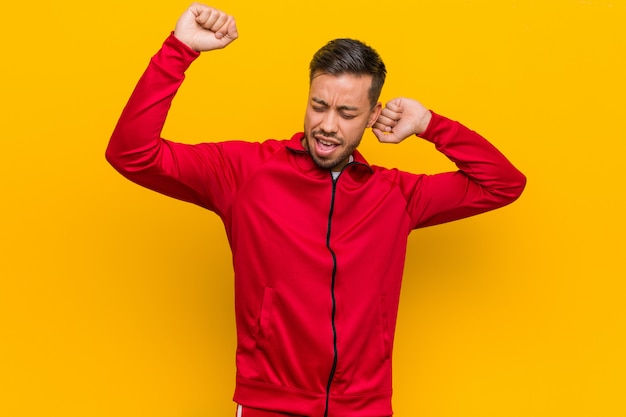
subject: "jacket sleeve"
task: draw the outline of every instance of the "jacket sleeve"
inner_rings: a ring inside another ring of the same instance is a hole
[[[186,46],[171,34],[165,41],[162,47],[152,58],[147,68],[135,88],[117,123],[106,150],[106,159],[120,173],[133,182],[166,195],[201,206],[220,213],[232,197],[235,188],[233,172],[237,171],[237,162],[230,160],[224,156],[225,148],[246,147],[245,143],[233,144],[204,143],[193,145],[178,143],[163,139],[161,135],[172,101],[184,79],[184,73],[199,54]]]
[[[482,136],[461,124],[434,113],[427,130],[419,136],[435,144],[436,148],[457,165],[458,171],[432,175],[408,175],[400,180],[408,202],[408,210],[412,220],[412,228],[424,227],[452,221],[471,216],[501,207],[511,203],[520,196],[526,185],[526,177],[508,161],[506,157]]]

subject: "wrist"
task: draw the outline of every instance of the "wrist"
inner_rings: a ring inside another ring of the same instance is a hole
[[[423,115],[417,125],[417,130],[416,135],[420,136],[422,134],[427,130],[429,126],[432,119],[432,112],[428,110],[423,114]]]

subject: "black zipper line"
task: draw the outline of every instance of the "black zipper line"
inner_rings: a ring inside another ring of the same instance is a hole
[[[335,321],[336,308],[335,289],[335,282],[337,266],[337,262],[336,255],[332,249],[330,243],[332,218],[334,210],[335,195],[336,189],[336,183],[337,179],[332,179],[332,189],[330,211],[329,211],[327,232],[326,245],[333,259],[333,268],[331,278],[331,296],[332,302],[331,319],[331,323],[333,335],[333,349],[334,351],[332,367],[329,376],[326,389],[326,400],[324,417],[328,417],[329,407],[329,401],[331,385],[336,371],[338,359],[337,338],[337,333]]]

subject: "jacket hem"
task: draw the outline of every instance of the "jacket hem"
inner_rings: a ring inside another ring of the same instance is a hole
[[[295,414],[310,417],[324,417],[326,402],[326,395],[323,391],[315,392],[294,388],[281,386],[237,377],[237,384],[233,400],[237,403],[245,406],[279,412]],[[391,400],[392,391],[385,391],[344,395],[330,394],[329,403],[328,417],[376,417],[392,415]]]

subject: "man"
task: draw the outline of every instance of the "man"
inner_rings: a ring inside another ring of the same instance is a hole
[[[226,47],[238,37],[234,17],[204,5],[194,4],[179,18],[175,29],[151,61],[122,114],[107,149],[107,159],[121,174],[141,185],[214,211],[223,221],[233,254],[237,335],[237,379],[234,398],[243,417],[289,415],[316,417],[382,417],[391,415],[391,358],[408,234],[413,229],[451,221],[501,207],[517,199],[525,186],[525,177],[480,135],[406,98],[393,99],[384,107],[377,101],[387,72],[376,51],[358,41],[347,39],[332,40],[315,54],[310,66],[310,88],[303,131],[288,140],[257,143],[231,141],[190,145],[168,141],[159,137],[172,100],[182,82],[186,68],[203,52]],[[371,128],[379,141],[397,143],[422,137],[457,164],[458,171],[429,176],[370,166],[356,149],[366,128]]]

